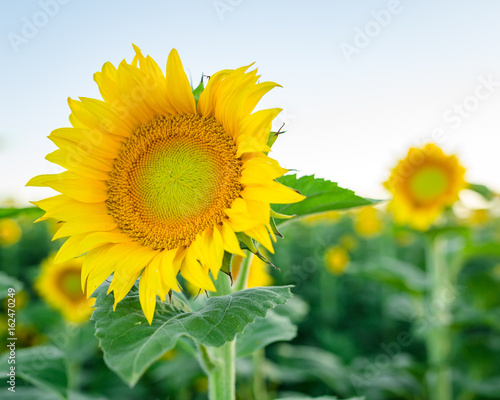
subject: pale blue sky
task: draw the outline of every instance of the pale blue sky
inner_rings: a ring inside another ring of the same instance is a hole
[[[178,49],[187,71],[197,84],[202,72],[210,74],[224,68],[233,68],[255,61],[264,80],[280,82],[285,87],[269,93],[261,107],[282,106],[288,131],[276,144],[273,156],[284,166],[331,179],[366,196],[379,197],[384,195],[381,184],[396,159],[405,154],[408,147],[429,140],[436,129],[443,129],[446,138],[440,142],[446,151],[457,152],[468,170],[468,180],[488,184],[500,191],[498,150],[500,146],[500,35],[500,2],[494,0],[290,1],[238,0],[145,1],[101,0],[3,0],[0,5],[0,122],[0,200],[13,196],[23,202],[49,194],[48,189],[24,188],[26,181],[34,175],[58,171],[43,158],[55,147],[46,137],[53,129],[68,125],[67,97],[100,97],[92,76],[107,60],[116,64],[125,58],[130,60],[133,54],[131,43],[135,43],[164,66],[171,47]],[[349,63],[342,49],[351,49],[352,55]],[[462,104],[462,117],[452,108]]]

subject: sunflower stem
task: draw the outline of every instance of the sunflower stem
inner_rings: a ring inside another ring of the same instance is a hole
[[[429,296],[429,301],[428,305],[433,322],[431,325],[431,330],[427,336],[427,343],[428,361],[430,365],[428,378],[429,396],[430,400],[452,400],[452,389],[451,370],[449,366],[449,361],[451,350],[451,334],[449,325],[450,317],[450,308],[453,298],[449,297],[450,293],[455,293],[454,289],[450,288],[451,283],[451,272],[449,266],[446,261],[445,254],[447,242],[446,238],[438,235],[428,239],[426,245],[426,253],[428,281],[431,286]]]
[[[209,400],[235,400],[235,349],[236,339],[232,340],[219,347],[212,347],[209,349],[213,363],[207,372],[209,380]],[[222,273],[214,283],[217,291],[211,294],[214,296],[222,296],[232,293],[230,276]]]
[[[245,250],[246,256],[247,257],[243,258],[233,290],[234,292],[246,289],[247,288],[248,280],[250,269],[251,262],[253,258],[254,254]]]

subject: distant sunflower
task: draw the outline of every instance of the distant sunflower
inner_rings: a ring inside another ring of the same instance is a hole
[[[377,235],[382,231],[383,225],[380,213],[375,207],[362,207],[354,216],[354,228],[357,233],[361,236],[366,237],[372,237]]]
[[[396,223],[409,224],[417,229],[426,230],[442,212],[448,206],[452,205],[458,198],[459,192],[467,186],[464,178],[465,170],[454,155],[446,156],[440,148],[433,144],[428,144],[423,148],[411,148],[405,159],[401,160],[393,170],[389,179],[385,184],[386,188],[393,194],[393,200],[391,205]]]
[[[224,251],[243,255],[236,232],[251,237],[272,252],[274,236],[270,226],[271,203],[295,203],[304,197],[274,180],[288,171],[267,155],[271,123],[281,110],[276,108],[252,112],[263,95],[278,85],[271,82],[257,83],[259,76],[247,66],[232,70],[223,70],[211,76],[205,90],[195,98],[176,50],[171,51],[167,62],[166,77],[152,58],[143,56],[135,45],[136,54],[131,64],[123,60],[117,68],[107,62],[94,77],[104,101],[86,98],[69,100],[71,128],[57,129],[48,137],[60,148],[46,157],[68,170],[59,174],[37,176],[27,183],[32,186],[48,186],[63,194],[34,203],[47,212],[42,219],[53,218],[64,222],[54,238],[69,237],[58,253],[55,262],[61,262],[86,253],[82,273],[82,286],[89,296],[112,272],[114,276],[108,291],[114,291],[115,305],[123,299],[138,278],[141,304],[148,321],[152,322],[157,294],[162,300],[170,290],[178,290],[177,273],[181,273],[188,282],[205,290],[216,291],[208,272],[216,279],[221,266]]]
[[[54,261],[55,255],[54,253],[42,262],[41,267],[40,275],[35,284],[35,287],[40,296],[50,305],[61,313],[66,320],[76,323],[86,322],[92,313],[92,309],[95,299],[88,299],[80,287],[80,278],[82,267],[82,261],[80,258],[56,264]]]
[[[324,258],[328,271],[336,275],[340,275],[344,273],[347,268],[350,261],[349,252],[341,246],[331,246],[326,250]]]
[[[16,243],[19,241],[22,235],[22,231],[19,225],[15,220],[8,218],[0,219],[0,246],[7,247]]]

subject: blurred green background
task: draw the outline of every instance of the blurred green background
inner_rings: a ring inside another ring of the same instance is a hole
[[[364,396],[369,400],[429,399],[427,379],[432,379],[433,371],[444,369],[450,372],[455,399],[500,399],[500,200],[490,196],[484,209],[470,209],[458,201],[446,214],[446,224],[423,233],[394,225],[385,205],[316,215],[285,224],[281,230],[287,240],[278,240],[275,255],[271,255],[273,266],[254,262],[251,284],[295,285],[293,301],[276,309],[273,317],[285,316],[298,326],[297,335],[292,341],[272,344],[264,350],[238,360],[238,399],[263,399],[286,398],[306,394],[311,397],[334,396],[341,398]],[[4,208],[0,225],[0,291],[2,298],[2,343],[7,340],[7,289],[12,286],[16,290],[17,380],[15,399],[207,399],[207,381],[195,358],[182,346],[168,353],[150,369],[134,388],[130,388],[106,367],[99,349],[92,322],[75,323],[69,321],[34,288],[41,273],[40,263],[62,244],[62,240],[50,241],[56,225],[48,221],[32,224],[41,213],[32,209],[19,210]],[[426,269],[425,242],[436,235],[445,239],[442,255],[449,269],[450,282],[442,297],[428,301],[429,277]],[[443,317],[443,309],[446,313],[444,324],[449,327],[449,355],[442,365],[435,365],[428,355],[426,343]],[[1,373],[7,372],[6,352],[0,356]],[[69,291],[55,281],[53,290]],[[196,301],[203,302],[205,297],[201,294]]]

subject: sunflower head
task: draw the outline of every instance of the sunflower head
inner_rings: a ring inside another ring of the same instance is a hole
[[[56,129],[49,137],[59,148],[46,158],[68,170],[60,174],[36,176],[28,184],[34,186],[49,186],[62,194],[34,203],[47,212],[41,219],[53,218],[64,222],[54,237],[69,237],[57,255],[55,262],[63,262],[84,254],[81,285],[89,296],[108,276],[114,275],[108,290],[113,292],[116,306],[140,276],[139,290],[141,304],[149,323],[153,317],[157,295],[162,299],[172,290],[179,290],[176,276],[179,272],[191,284],[204,290],[215,291],[212,279],[217,279],[224,251],[243,256],[236,233],[258,242],[272,253],[275,238],[270,223],[270,205],[274,203],[292,203],[304,199],[299,193],[278,183],[276,179],[288,171],[267,155],[270,150],[269,139],[272,122],[281,109],[254,110],[263,95],[278,85],[272,82],[258,82],[260,76],[248,66],[232,70],[223,70],[211,76],[205,89],[195,98],[176,49],[169,54],[165,74],[151,57],[145,57],[135,45],[136,54],[131,63],[122,61],[117,68],[107,62],[94,77],[104,100],[84,98],[69,101],[71,127]]]
[[[19,241],[21,237],[22,231],[19,225],[15,220],[8,218],[0,219],[0,246],[5,247],[11,246]]]
[[[80,288],[80,277],[82,266],[82,259],[75,259],[61,263],[54,263],[55,254],[52,254],[42,262],[40,274],[35,284],[35,288],[41,297],[51,306],[59,311],[63,316],[67,320],[74,323],[81,323],[86,321],[90,317],[95,299],[88,299]]]
[[[375,236],[381,232],[383,226],[381,217],[379,212],[376,208],[372,207],[364,207],[355,214],[354,223],[354,228],[357,233],[361,236],[366,237],[371,237]]]
[[[341,246],[332,246],[327,249],[325,253],[325,261],[328,271],[335,275],[340,275],[344,273],[347,268],[350,261],[349,254],[345,248]]]
[[[465,170],[460,164],[456,156],[444,154],[442,150],[434,144],[428,144],[422,148],[411,148],[405,159],[401,160],[393,170],[388,181],[384,185],[394,195],[391,205],[396,223],[408,224],[417,229],[424,230],[428,228],[447,206],[452,205],[458,198],[459,192],[467,186],[464,178]]]

